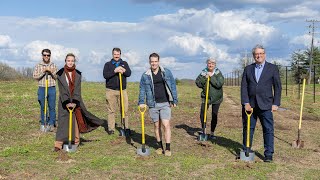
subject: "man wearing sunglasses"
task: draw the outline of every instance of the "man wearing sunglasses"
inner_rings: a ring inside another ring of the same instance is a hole
[[[37,80],[39,88],[38,89],[38,103],[39,101],[41,112],[40,110],[41,118],[40,123],[41,123],[40,127],[40,131],[44,132],[48,132],[53,130],[55,124],[56,118],[55,103],[56,105],[56,88],[55,90],[56,82],[56,76],[57,68],[55,64],[50,61],[51,51],[48,49],[43,49],[42,52],[42,61],[35,66],[33,73],[33,78]],[[46,79],[46,74],[48,78],[47,104],[48,108],[47,107],[47,112],[50,113],[48,117],[47,114],[44,114],[45,103]]]

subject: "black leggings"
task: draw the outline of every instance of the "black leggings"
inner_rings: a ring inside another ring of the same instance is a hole
[[[216,104],[212,104],[212,115],[211,128],[211,132],[214,132],[217,124],[218,111],[220,106],[220,103]],[[202,128],[204,128],[204,122],[203,124],[204,120],[203,122],[204,116],[204,111],[205,103],[203,103],[201,104],[200,117]],[[208,116],[208,110],[207,112],[207,118]]]

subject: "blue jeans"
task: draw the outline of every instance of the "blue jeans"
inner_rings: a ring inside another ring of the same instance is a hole
[[[41,125],[44,125],[44,119],[46,119],[46,124],[53,125],[54,125],[56,121],[56,113],[55,109],[56,103],[56,90],[55,86],[51,87],[48,87],[48,99],[47,97],[48,104],[47,113],[49,113],[49,117],[44,115],[45,97],[45,87],[39,87],[38,90],[38,101],[40,105],[41,123]]]
[[[273,113],[269,110],[262,110],[257,107],[256,106],[253,110],[253,114],[251,115],[250,122],[250,141],[249,145],[251,149],[255,127],[257,121],[257,117],[259,117],[263,129],[264,149],[265,149],[264,154],[265,157],[272,157],[272,156],[274,152],[274,128]],[[246,145],[247,127],[247,116],[245,113],[244,106],[242,109],[243,129],[243,149],[246,149]]]

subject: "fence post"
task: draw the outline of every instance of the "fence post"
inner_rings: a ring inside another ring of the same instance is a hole
[[[238,71],[238,86],[240,86],[240,71]]]
[[[298,85],[298,99],[300,99],[300,87],[301,77],[300,72],[300,68],[298,65],[298,72],[299,76]]]
[[[233,72],[231,72],[231,86],[235,85],[233,83],[234,80],[233,77]]]
[[[316,67],[314,64],[314,71],[313,75],[314,83],[313,94],[314,104],[316,102],[315,99],[315,90],[316,82],[315,84],[316,80],[315,76],[316,74]]]
[[[287,68],[289,66],[286,66],[286,95],[287,97],[287,73],[288,69]]]

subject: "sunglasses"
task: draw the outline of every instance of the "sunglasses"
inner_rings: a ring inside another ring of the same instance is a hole
[[[42,56],[50,57],[52,55],[48,54],[43,54]]]

